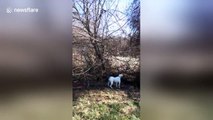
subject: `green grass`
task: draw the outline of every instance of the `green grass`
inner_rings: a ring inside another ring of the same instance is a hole
[[[135,101],[130,98],[128,98],[128,95],[123,91],[119,91],[106,89],[104,90],[94,90],[82,92],[86,94],[81,94],[75,102],[74,100],[73,119],[76,120],[140,120],[139,118],[140,116],[139,101]]]

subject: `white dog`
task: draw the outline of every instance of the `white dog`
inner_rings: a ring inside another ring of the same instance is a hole
[[[123,74],[120,74],[116,77],[114,77],[110,76],[108,80],[108,86],[112,88],[113,82],[115,82],[117,88],[119,86],[120,89],[121,80],[121,76],[122,78]]]

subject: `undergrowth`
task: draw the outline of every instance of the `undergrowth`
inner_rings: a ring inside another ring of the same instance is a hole
[[[125,91],[119,90],[106,89],[102,90],[86,90],[82,92],[76,91],[74,91],[77,95],[73,97],[78,99],[74,99],[73,118],[75,120],[140,120],[140,112],[139,101],[129,97],[127,93]],[[130,96],[133,97],[138,97],[139,99],[139,94],[136,96]]]

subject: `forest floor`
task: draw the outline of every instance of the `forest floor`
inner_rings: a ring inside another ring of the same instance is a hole
[[[74,90],[73,93],[73,119],[76,120],[140,120],[140,104],[139,106],[140,98],[140,91],[141,90],[132,88],[133,89],[112,89],[108,88],[104,87],[106,88],[93,89],[89,89],[81,90],[83,89]]]

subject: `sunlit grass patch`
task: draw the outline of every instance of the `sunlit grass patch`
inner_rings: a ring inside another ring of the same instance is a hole
[[[81,96],[75,101],[74,102],[74,110],[73,108],[74,114],[73,119],[76,120],[139,120],[140,112],[139,105],[139,101],[135,101],[130,98],[128,98],[128,96],[124,91],[120,90],[118,91],[106,89],[107,90],[93,90],[85,92],[85,95]]]

